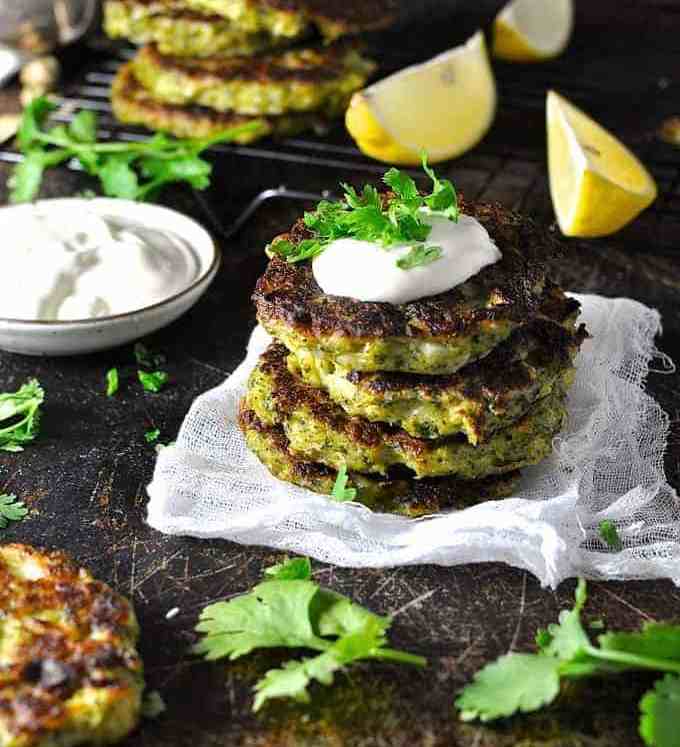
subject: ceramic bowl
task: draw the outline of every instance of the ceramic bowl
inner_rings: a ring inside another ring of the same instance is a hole
[[[71,321],[31,321],[0,318],[0,349],[10,352],[36,356],[66,356],[90,353],[112,348],[131,342],[165,327],[188,311],[204,294],[217,274],[221,261],[221,253],[209,233],[199,224],[181,213],[161,206],[116,199],[97,198],[89,200],[70,199],[41,201],[52,205],[82,203],[84,209],[110,216],[119,216],[138,221],[152,227],[175,233],[192,247],[198,260],[199,269],[195,277],[185,289],[163,301],[138,310],[113,316]],[[13,210],[12,206],[0,210]]]

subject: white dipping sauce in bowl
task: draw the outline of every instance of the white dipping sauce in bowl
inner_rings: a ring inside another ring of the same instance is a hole
[[[107,198],[45,200],[30,204],[0,208],[0,349],[36,355],[68,355],[105,349],[128,342],[167,325],[189,309],[207,289],[219,269],[220,254],[209,233],[196,222],[174,210],[155,205]]]
[[[5,238],[0,260],[3,275],[7,280],[0,295],[0,317],[21,320],[77,320],[111,316],[133,312],[166,300],[189,286],[201,272],[199,260],[189,242],[173,232],[119,215],[108,215],[93,210],[86,204],[61,204],[47,201],[0,210],[0,235]]]

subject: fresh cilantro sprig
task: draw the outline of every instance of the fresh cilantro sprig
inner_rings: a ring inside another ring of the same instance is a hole
[[[35,100],[25,109],[18,133],[18,144],[25,158],[15,167],[11,180],[10,200],[14,203],[29,202],[37,196],[46,169],[76,159],[88,173],[99,178],[103,191],[106,196],[136,200],[152,199],[165,184],[176,182],[186,182],[197,189],[206,189],[209,185],[213,166],[199,156],[205,149],[220,142],[228,142],[245,133],[256,131],[263,125],[257,121],[231,128],[208,138],[179,140],[160,133],[142,142],[97,142],[97,115],[87,110],[80,111],[68,125],[58,125],[46,129],[47,118],[57,107],[43,96]]]
[[[617,552],[623,551],[623,544],[620,538],[616,525],[610,520],[604,520],[599,525],[598,530],[601,538],[609,548]]]
[[[255,686],[254,711],[258,710],[271,698],[292,698],[301,702],[309,702],[308,689],[313,680],[331,686],[336,672],[355,662],[363,660],[380,660],[422,666],[426,664],[425,658],[387,647],[387,632],[391,624],[391,619],[376,615],[345,597],[323,588],[312,580],[310,560],[297,558],[265,571],[265,579],[246,594],[229,601],[205,607],[196,630],[204,636],[194,649],[208,660],[227,658],[234,660],[258,649],[290,648],[314,651],[316,656],[288,661],[281,668],[269,670]]]
[[[396,261],[400,269],[407,270],[434,262],[442,255],[442,247],[426,245],[432,228],[423,218],[429,212],[443,216],[454,222],[458,221],[459,213],[457,193],[450,180],[441,180],[427,164],[427,157],[423,155],[423,168],[434,184],[429,195],[421,195],[414,180],[407,174],[392,167],[382,179],[394,194],[386,201],[375,187],[366,184],[360,194],[351,185],[341,184],[345,198],[339,202],[321,201],[313,212],[304,213],[304,224],[314,237],[295,244],[286,239],[275,241],[268,248],[268,253],[277,255],[292,263],[310,260],[324,252],[330,243],[340,238],[350,238],[376,243],[388,249],[397,245],[411,245],[410,252]]]
[[[117,368],[112,368],[107,371],[106,378],[107,387],[106,391],[107,397],[112,397],[118,393],[119,389],[120,381],[119,376],[119,372]]]
[[[347,502],[354,501],[357,496],[357,490],[354,488],[347,488],[347,486],[349,479],[346,466],[344,464],[338,472],[337,476],[331,495],[334,500],[338,502]]]
[[[10,522],[18,522],[23,520],[28,514],[28,510],[23,502],[18,500],[16,495],[0,494],[0,529],[4,529],[8,526]]]
[[[148,371],[138,370],[138,378],[143,387],[144,391],[152,393],[159,393],[169,381],[169,376],[166,372],[160,371],[146,372]]]
[[[38,434],[41,413],[40,408],[44,401],[45,397],[43,388],[37,380],[33,379],[24,384],[17,392],[0,394],[0,450],[12,452],[22,451],[25,444],[33,441]]]
[[[522,712],[534,711],[553,702],[558,696],[562,680],[617,674],[637,670],[665,673],[665,677],[641,699],[640,733],[649,747],[676,747],[680,744],[677,726],[680,721],[680,625],[661,623],[646,623],[640,631],[629,633],[606,633],[598,637],[598,646],[592,643],[581,621],[581,613],[587,598],[585,581],[579,580],[574,609],[560,613],[559,622],[538,633],[536,639],[538,650],[536,654],[516,653],[506,654],[477,673],[473,682],[464,689],[456,701],[462,719],[489,721]]]
[[[159,440],[161,433],[160,429],[154,428],[156,429],[147,430],[144,435],[146,442],[150,444],[156,443]]]

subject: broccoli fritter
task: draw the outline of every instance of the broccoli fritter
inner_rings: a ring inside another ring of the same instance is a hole
[[[313,353],[321,365],[360,371],[397,371],[435,375],[454,373],[465,365],[486,355],[519,327],[539,316],[546,297],[561,296],[561,292],[546,281],[546,261],[559,253],[559,246],[551,232],[540,229],[531,221],[497,205],[471,204],[460,199],[460,210],[480,221],[502,253],[502,259],[446,293],[401,305],[365,302],[325,294],[316,282],[310,261],[292,264],[275,255],[257,284],[254,296],[259,321],[271,335],[281,341],[293,352]],[[295,244],[312,236],[301,219],[284,238]]]
[[[250,378],[246,403],[266,425],[282,425],[293,453],[308,461],[321,463],[336,469],[346,466],[348,470],[362,473],[386,475],[391,467],[400,466],[410,469],[418,478],[448,476],[469,480],[512,471],[540,462],[552,452],[552,440],[562,427],[566,416],[565,393],[571,383],[572,371],[565,373],[563,380],[550,395],[536,402],[524,417],[512,425],[497,432],[485,443],[475,446],[462,437],[455,436],[437,440],[416,438],[393,426],[347,415],[324,391],[308,385],[289,371],[287,364],[288,350],[276,342],[264,352]]]
[[[131,63],[136,78],[156,100],[177,105],[197,105],[220,111],[251,115],[278,115],[289,112],[318,110],[338,112],[344,109],[353,92],[363,87],[375,68],[374,64],[361,56],[354,44],[339,42],[329,46],[317,46],[252,58],[242,57],[221,58],[217,57],[192,59],[163,55],[154,44],[142,49]]]
[[[108,0],[105,5],[104,29],[112,39],[127,39],[136,44],[156,43],[161,53],[181,56],[204,57],[215,55],[250,55],[277,46],[277,41],[264,32],[246,33],[224,18],[185,10],[169,8],[162,3],[148,3],[137,0]]]
[[[317,29],[326,41],[332,41],[342,36],[386,27],[394,23],[396,4],[391,0],[107,0],[105,4],[105,31],[114,38],[127,38],[136,43],[158,42],[165,53],[207,56],[214,54],[243,54],[272,47],[308,36]],[[234,51],[240,45],[250,45],[250,50]],[[173,26],[177,31],[177,38],[173,37]]]
[[[403,476],[392,476],[385,478],[349,472],[348,487],[358,490],[356,500],[375,510],[415,517],[434,513],[447,509],[460,509],[473,504],[510,496],[520,477],[519,472],[513,472],[476,481],[456,480],[448,477],[416,480]],[[288,440],[282,427],[278,425],[265,425],[247,405],[242,405],[239,418],[239,424],[248,446],[273,475],[279,479],[322,494],[331,495],[338,472],[320,463],[307,462],[292,453]]]
[[[134,612],[130,603],[60,553],[39,551],[24,545],[9,544],[0,547],[0,747],[68,747],[84,743],[102,745],[120,741],[133,730],[139,719],[144,685],[141,661],[135,648],[139,632]]]
[[[288,368],[311,386],[320,387],[350,415],[398,426],[411,435],[422,438],[438,438],[463,433],[471,444],[486,442],[494,432],[510,425],[524,415],[535,401],[547,396],[560,386],[573,366],[573,361],[586,334],[583,327],[574,333],[570,315],[565,321],[566,327],[548,319],[537,320],[519,329],[481,361],[473,363],[454,374],[436,376],[402,373],[372,373],[349,371],[340,367],[318,365],[313,354],[289,354]],[[572,304],[565,299],[564,311],[572,314]]]
[[[153,130],[166,132],[181,138],[200,138],[215,135],[227,129],[255,120],[263,124],[259,130],[241,135],[235,142],[246,144],[268,135],[282,136],[295,134],[307,129],[323,130],[328,128],[329,122],[325,114],[313,112],[297,112],[276,116],[251,116],[232,113],[222,113],[202,107],[184,107],[156,101],[137,80],[129,64],[121,67],[112,85],[111,102],[115,116],[123,123],[143,126]]]

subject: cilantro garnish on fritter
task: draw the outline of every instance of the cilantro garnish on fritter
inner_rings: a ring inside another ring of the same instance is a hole
[[[349,480],[346,466],[343,465],[339,470],[331,495],[332,499],[338,502],[347,502],[354,501],[357,496],[357,490],[354,488],[346,488]]]
[[[226,602],[218,603],[205,607],[196,630],[204,636],[194,649],[208,660],[227,658],[234,660],[259,649],[305,649],[316,652],[316,656],[289,660],[281,668],[269,670],[255,686],[254,710],[258,710],[271,698],[292,698],[301,702],[309,702],[308,688],[314,681],[331,686],[336,673],[352,663],[364,660],[378,660],[422,666],[426,664],[425,658],[387,647],[387,632],[391,624],[390,618],[378,616],[347,598],[319,586],[313,579],[309,559],[297,558],[268,569],[263,580],[248,593]]]
[[[641,700],[640,734],[649,747],[679,747],[680,733],[677,726],[680,722],[680,624],[648,622],[637,632],[609,632],[598,636],[598,646],[592,643],[581,621],[581,613],[587,598],[585,581],[579,580],[574,608],[560,614],[558,623],[538,632],[536,639],[538,653],[508,653],[476,673],[474,681],[463,690],[456,702],[463,720],[489,721],[522,712],[534,711],[553,702],[559,694],[561,681],[619,674],[637,670],[664,673],[664,677]]]
[[[38,381],[34,379],[24,384],[17,392],[0,394],[0,450],[14,452],[22,451],[25,444],[34,440],[39,431],[40,413],[40,408],[45,398],[44,391]]]
[[[304,222],[307,229],[313,234],[313,238],[304,240],[296,245],[285,239],[273,242],[267,249],[268,253],[277,255],[292,263],[304,261],[319,256],[335,239],[348,238],[376,243],[387,249],[399,245],[411,245],[411,251],[397,262],[397,266],[405,270],[431,263],[443,255],[441,247],[426,244],[433,227],[425,222],[424,215],[428,212],[443,216],[454,222],[458,221],[459,214],[457,194],[451,181],[439,179],[423,155],[423,168],[433,184],[431,194],[421,195],[413,178],[393,167],[384,175],[383,180],[394,195],[386,202],[375,187],[366,184],[360,194],[351,185],[343,184],[344,199],[338,202],[320,201],[315,211],[305,213]]]

